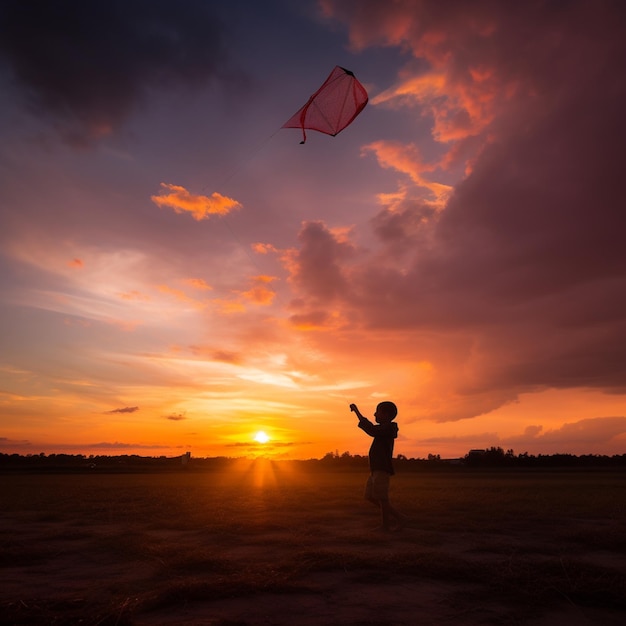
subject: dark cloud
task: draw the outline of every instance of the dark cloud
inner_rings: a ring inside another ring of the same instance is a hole
[[[134,443],[112,442],[98,442],[100,443],[80,444],[63,444],[56,446],[65,449],[73,448],[76,449],[109,449],[113,450],[120,449],[162,449],[168,447],[180,448],[184,446],[166,446],[159,444],[144,444]],[[47,446],[51,448],[55,446]]]
[[[18,440],[4,439],[0,438],[0,443],[8,450],[22,452],[23,449],[30,450],[44,451],[47,454],[66,452],[87,453],[93,450],[134,450],[138,449],[153,450],[160,450],[172,448],[181,448],[184,446],[176,445],[148,444],[136,443],[112,442],[82,443],[51,443],[31,442],[27,440]]]
[[[345,278],[342,272],[342,264],[353,255],[352,245],[334,234],[322,222],[306,222],[298,236],[301,246],[296,256],[291,257],[288,262],[291,273],[291,280],[298,288],[303,287],[309,296],[318,302],[327,303],[348,289]]]
[[[428,2],[420,0],[392,3],[325,0],[326,12],[348,23],[353,43],[360,47],[379,44],[403,46],[421,62],[404,67],[400,89],[378,100],[386,106],[414,106],[416,114],[432,116],[434,137],[450,148],[442,163],[458,163],[459,154],[470,147],[468,174],[437,213],[424,212],[424,202],[406,200],[393,210],[385,209],[371,222],[381,248],[366,256],[343,258],[311,253],[311,232],[305,233],[301,256],[310,255],[313,261],[302,264],[295,283],[309,311],[316,311],[322,284],[370,329],[413,332],[405,350],[436,365],[447,408],[461,402],[461,410],[430,416],[442,420],[480,415],[516,398],[520,392],[551,388],[594,388],[613,393],[626,393],[626,221],[622,167],[626,132],[623,122],[626,100],[623,60],[626,56],[626,4],[577,0],[555,3]],[[406,260],[402,266],[390,256],[394,250]],[[396,171],[406,173],[405,164],[397,162]],[[384,154],[385,142],[378,142],[379,155]]]
[[[187,419],[186,415],[183,413],[178,413],[176,414],[166,415],[166,419],[173,421],[181,421]]]
[[[416,244],[429,223],[435,215],[435,208],[419,199],[403,200],[402,205],[381,211],[372,221],[372,227],[375,233],[384,244],[390,247],[395,255],[399,255],[414,251]]]
[[[136,407],[127,407],[119,408],[106,412],[106,414],[115,414],[122,413],[120,414],[129,413],[133,413],[139,410],[139,407],[135,406]]]
[[[551,454],[567,452],[575,454],[586,454],[603,452],[609,454],[621,454],[623,450],[622,440],[626,432],[626,417],[622,416],[586,418],[575,422],[566,423],[556,429],[545,429],[540,425],[528,426],[522,434],[504,437],[495,432],[447,437],[446,436],[425,438],[420,443],[427,445],[463,445],[469,448],[487,448],[491,446],[498,446],[520,452],[532,450],[534,454]]]
[[[149,88],[175,88],[182,85],[192,87],[206,83],[210,78],[225,77],[223,38],[220,25],[212,13],[210,3],[202,0],[15,0],[4,0],[0,6],[0,57],[8,66],[28,103],[40,114],[50,115],[67,140],[85,144],[115,129],[146,96]]]
[[[295,326],[301,328],[319,328],[327,326],[332,320],[330,313],[328,311],[320,310],[311,310],[301,315],[297,314],[290,316],[289,321]]]
[[[571,449],[573,444],[580,446],[592,448],[614,441],[616,437],[626,434],[626,417],[622,416],[604,417],[588,418],[575,422],[562,424],[561,428],[545,431],[539,426],[535,431],[531,426],[519,440],[524,440],[528,443],[548,444],[552,445],[557,444],[566,449]]]
[[[0,437],[0,445],[8,449],[19,448],[31,448],[33,444],[29,440],[25,439],[20,440],[16,440],[5,437]]]
[[[219,349],[209,346],[205,346],[191,345],[189,348],[193,355],[211,359],[215,361],[233,364],[237,365],[242,363],[244,359],[242,354],[234,351]]]

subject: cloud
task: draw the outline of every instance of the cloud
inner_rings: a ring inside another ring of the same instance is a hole
[[[106,412],[106,414],[114,414],[121,413],[119,414],[129,413],[133,413],[139,410],[139,409],[138,405],[133,407],[127,407],[119,408],[109,411]]]
[[[185,413],[174,413],[176,414],[171,414],[166,416],[167,421],[168,420],[175,421],[179,421],[186,420],[187,418]]]
[[[195,301],[182,291],[171,287],[167,285],[159,285],[158,290],[162,293],[167,294],[173,296],[177,300],[181,302],[191,302]]]
[[[185,279],[185,283],[198,290],[212,290],[212,288],[204,279],[198,278],[188,278],[190,279]]]
[[[273,244],[265,243],[258,242],[251,245],[252,249],[259,254],[264,254],[275,253],[280,252]]]
[[[343,233],[334,232],[321,222],[305,222],[298,236],[300,247],[298,251],[292,250],[284,255],[283,260],[290,273],[290,282],[294,284],[297,289],[304,289],[309,296],[318,301],[328,303],[340,294],[348,290],[348,284],[341,265],[352,256],[354,251],[353,245],[346,241]]]
[[[565,450],[576,446],[593,450],[598,445],[611,443],[616,437],[626,434],[626,417],[622,416],[614,417],[603,417],[587,418],[576,422],[566,423],[557,429],[553,429],[543,432],[542,427],[528,427],[522,437],[518,438],[532,445],[539,444],[563,445]]]
[[[213,347],[191,345],[190,349],[193,355],[220,362],[237,365],[242,363],[244,359],[242,354],[238,352],[221,349],[217,349]]]
[[[136,449],[157,450],[161,450],[184,447],[176,445],[149,444],[135,443],[111,442],[83,443],[47,443],[33,442],[26,440],[16,440],[0,437],[0,444],[8,451],[19,453],[36,450],[49,454],[57,453],[63,451],[71,453],[85,454],[97,450],[132,450]]]
[[[271,304],[276,294],[273,290],[269,289],[267,285],[276,280],[276,277],[263,275],[253,277],[252,282],[253,284],[251,288],[241,294],[244,298],[256,304],[266,306]]]
[[[388,103],[394,106],[419,106],[425,114],[430,115],[433,120],[433,135],[437,141],[446,142],[460,140],[478,134],[486,128],[493,118],[492,108],[497,92],[489,92],[482,88],[467,90],[467,84],[452,82],[444,72],[412,76],[390,89],[378,95],[371,103],[376,104]],[[484,84],[482,79],[473,83],[473,86]],[[470,75],[474,78],[477,73],[470,68]]]
[[[148,449],[148,450],[172,448],[181,448],[184,446],[177,445],[173,446],[169,445],[155,444],[127,443],[119,442],[103,442],[84,444],[58,444],[47,446],[49,448],[55,448],[83,450],[102,449],[118,450],[133,449]]]
[[[0,10],[0,59],[9,67],[27,102],[40,116],[52,119],[64,138],[71,143],[85,145],[112,132],[145,100],[150,89],[202,86],[212,79],[224,80],[225,54],[222,27],[213,14],[209,5],[201,0],[186,0],[183,6],[167,0],[108,0],[49,2],[45,0],[15,1],[2,2]]]
[[[621,454],[623,450],[623,439],[626,434],[626,417],[622,416],[594,417],[564,424],[558,428],[545,430],[542,425],[532,425],[527,427],[521,435],[502,436],[495,432],[425,438],[421,440],[421,444],[443,446],[451,444],[458,448],[459,444],[465,444],[467,448],[487,448],[493,446],[498,446],[518,452],[531,451],[535,454],[555,454],[567,451],[573,454],[587,454],[604,452],[608,454]]]
[[[16,440],[5,437],[0,437],[0,445],[6,450],[25,449],[29,449],[33,448],[33,444],[29,440],[25,439]]]
[[[322,310],[318,303],[331,301],[363,329],[402,333],[406,344],[396,346],[403,359],[412,354],[433,364],[430,406],[423,407],[424,413],[440,421],[483,414],[514,400],[521,393],[550,388],[594,388],[610,393],[626,393],[626,254],[622,239],[626,228],[622,182],[623,112],[626,108],[626,89],[621,61],[626,55],[623,27],[626,8],[617,2],[521,3],[513,7],[507,3],[410,1],[392,4],[373,1],[324,0],[325,15],[347,23],[353,47],[398,46],[412,53],[395,86],[372,99],[379,106],[399,107],[431,122],[432,141],[447,151],[416,150],[417,139],[407,132],[406,144],[378,141],[368,146],[381,165],[407,174],[396,194],[381,195],[383,208],[371,223],[379,246],[366,251],[337,241],[322,223],[302,229],[300,251],[288,257],[291,280],[305,305],[300,315]],[[436,212],[428,203],[432,189],[423,189],[426,175],[454,164],[465,165],[463,176]]]
[[[135,301],[142,301],[146,302],[151,300],[150,296],[142,293],[137,290],[133,290],[126,292],[122,292],[118,294],[120,298],[124,300]]]
[[[305,313],[291,315],[289,319],[291,323],[297,328],[301,330],[319,330],[328,328],[331,324],[332,318],[328,312],[323,310],[312,310]]]
[[[217,308],[220,313],[227,316],[237,314],[241,314],[246,312],[246,306],[242,302],[234,300],[224,299],[214,299],[212,302]]]
[[[377,141],[363,147],[363,153],[370,152],[374,153],[380,165],[385,168],[391,168],[408,175],[417,187],[426,189],[437,205],[441,206],[450,194],[453,188],[448,185],[432,181],[424,177],[422,173],[434,171],[438,166],[434,164],[425,162],[416,144],[402,144],[398,142],[391,142]]]
[[[151,196],[151,200],[158,206],[171,208],[177,213],[191,213],[192,217],[198,221],[209,218],[212,215],[225,215],[233,210],[241,208],[241,204],[235,200],[215,192],[211,196],[197,195],[193,194],[181,186],[165,183],[161,183],[161,190],[160,195]]]
[[[425,237],[429,235],[431,222],[438,217],[438,208],[430,202],[417,197],[407,189],[401,189],[395,194],[385,194],[378,199],[386,207],[371,220],[372,229],[381,243],[389,249],[386,256],[389,262],[393,262],[393,258],[403,257],[407,253],[414,254],[416,245],[423,249],[428,243]]]

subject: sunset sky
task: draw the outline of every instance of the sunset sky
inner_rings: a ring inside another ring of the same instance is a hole
[[[399,407],[397,453],[412,457],[465,455],[469,449],[499,446],[533,454],[626,454],[626,210],[624,194],[626,83],[626,4],[618,0],[441,1],[397,0],[223,0],[5,0],[0,7],[0,452],[41,453],[237,456],[263,454],[278,458],[318,458],[331,451],[365,454],[370,444],[347,407],[353,401],[370,417],[379,401],[393,399]],[[338,64],[353,71],[369,92],[370,103],[348,128],[335,137],[309,131],[305,145],[298,130],[281,128]]]

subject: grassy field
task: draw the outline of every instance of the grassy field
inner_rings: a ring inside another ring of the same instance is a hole
[[[297,473],[288,465],[257,461],[227,473],[0,475],[0,622],[4,624],[87,624],[92,625],[197,624],[230,626],[249,624],[547,624],[623,624],[626,607],[626,473],[602,472],[400,474],[393,479],[392,499],[411,520],[404,530],[387,534],[376,531],[378,512],[361,499],[366,472]]]

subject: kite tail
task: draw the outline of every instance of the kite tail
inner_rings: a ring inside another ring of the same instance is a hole
[[[306,132],[304,126],[302,127],[303,139],[300,143],[300,145],[305,144],[306,140]]]

